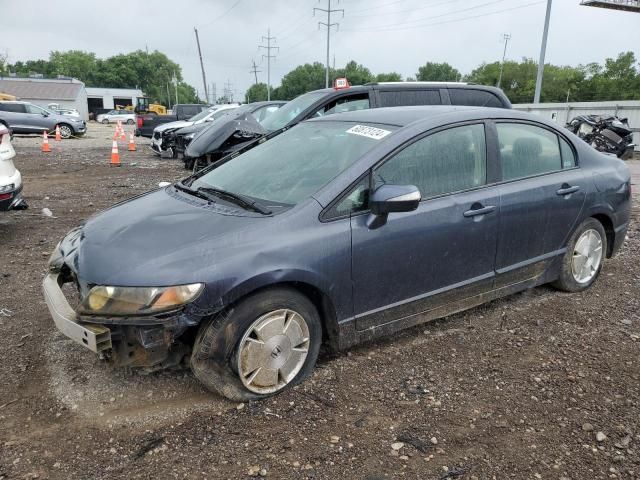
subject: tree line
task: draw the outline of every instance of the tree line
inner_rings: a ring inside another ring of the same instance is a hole
[[[175,78],[178,85],[178,95],[181,103],[201,102],[195,89],[183,80],[181,67],[159,51],[148,52],[139,50],[102,59],[90,52],[73,50],[64,52],[52,51],[48,59],[21,61],[9,64],[0,56],[0,75],[7,75],[11,72],[21,76],[40,74],[50,78],[59,75],[77,78],[87,85],[111,88],[140,88],[154,102],[169,106],[175,103]],[[632,51],[620,53],[616,58],[607,58],[603,64],[596,63],[574,66],[545,65],[541,100],[545,102],[627,100],[640,100],[640,65]],[[500,62],[484,63],[465,75],[448,63],[427,62],[418,68],[414,76],[404,79],[398,72],[374,73],[368,68],[352,60],[347,63],[344,68],[330,69],[330,78],[346,77],[352,85],[388,81],[463,81],[486,85],[497,85],[501,68]],[[533,101],[537,64],[533,59],[524,58],[519,61],[505,61],[500,86],[513,103],[528,103]],[[271,99],[290,100],[303,93],[323,88],[325,83],[325,66],[317,61],[297,66],[286,74],[279,85],[272,89]],[[246,101],[261,101],[267,99],[267,85],[258,83],[247,89]],[[228,100],[222,97],[220,103]]]
[[[595,63],[573,67],[545,64],[541,102],[640,100],[640,65],[633,52],[622,52],[615,58],[607,58],[603,64]],[[448,63],[428,62],[418,68],[415,76],[406,78],[406,81],[460,81],[497,86],[500,75],[501,62],[484,63],[465,75]],[[503,66],[503,72],[500,85],[512,103],[532,103],[534,95],[537,67],[537,63],[532,59],[524,58],[519,61],[506,61]],[[303,93],[325,87],[325,66],[318,62],[297,66],[283,77],[280,85],[272,89],[270,98],[278,100],[290,100]],[[367,67],[351,60],[342,69],[330,69],[330,79],[346,77],[352,85],[386,81],[403,81],[402,76],[396,72],[373,74]],[[261,101],[267,99],[267,86],[263,83],[256,83],[247,90],[245,98],[249,101]]]
[[[6,76],[11,73],[24,77],[34,74],[41,74],[47,78],[54,78],[59,75],[76,78],[82,81],[89,87],[122,88],[140,88],[151,101],[169,106],[175,103],[175,90],[177,81],[178,96],[181,103],[196,103],[200,101],[194,88],[183,80],[181,67],[157,50],[150,53],[140,50],[125,54],[121,54],[102,59],[96,57],[95,53],[76,50],[64,51],[52,51],[47,59],[20,61],[10,64],[0,58],[0,75]]]

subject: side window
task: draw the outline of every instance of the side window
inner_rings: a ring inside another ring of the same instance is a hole
[[[380,106],[383,107],[408,106],[427,105],[438,105],[442,104],[439,90],[391,90],[385,91],[383,90],[379,92],[380,100]]]
[[[374,173],[375,187],[385,184],[414,185],[419,188],[423,199],[443,194],[469,189],[486,184],[486,148],[484,124],[474,124],[452,128],[432,134],[413,143],[376,169]]]
[[[526,177],[561,170],[562,164],[558,136],[550,131],[533,125],[513,123],[498,123],[497,128],[500,149],[502,176],[503,180],[508,180]]]
[[[314,113],[312,117],[324,116],[332,114],[366,109],[370,108],[369,98],[367,93],[363,94],[342,97],[327,104]]]
[[[35,114],[42,114],[43,112],[44,111],[40,108],[34,105],[27,104],[25,105],[26,109],[26,113]]]
[[[572,168],[576,166],[576,160],[575,155],[573,150],[567,141],[563,138],[559,136],[560,145],[562,160],[562,168],[564,169],[568,168]]]
[[[450,88],[449,91],[450,100],[452,105],[478,106],[493,107],[500,108],[504,106],[497,96],[492,93],[482,90],[458,88]]]
[[[366,210],[368,208],[369,188],[369,174],[362,179],[345,194],[343,194],[335,205],[324,215],[326,219],[341,217]]]

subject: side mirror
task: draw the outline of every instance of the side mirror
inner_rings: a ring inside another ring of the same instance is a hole
[[[48,117],[50,115],[46,112],[42,112],[42,116],[44,117]]]
[[[371,214],[367,222],[367,226],[372,229],[377,228],[385,224],[389,213],[408,212],[416,210],[421,200],[421,194],[418,188],[412,185],[397,185],[385,184],[377,188],[371,196],[369,203]]]
[[[164,188],[170,185],[171,185],[171,183],[166,181],[161,181],[163,182],[159,182],[158,185],[159,188]]]

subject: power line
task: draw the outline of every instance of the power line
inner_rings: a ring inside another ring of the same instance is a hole
[[[266,55],[262,54],[262,58],[267,58],[267,100],[270,101],[270,89],[271,91],[270,82],[271,59],[276,57],[273,55],[271,55],[271,50],[275,49],[279,51],[279,47],[275,47],[271,45],[271,40],[275,41],[277,37],[272,37],[270,33],[270,28],[268,28],[268,32],[266,37],[262,35],[262,41],[266,41],[268,45],[259,45],[259,48],[263,48],[266,49],[267,53]]]
[[[540,4],[545,2],[545,0],[541,0],[532,2],[514,7],[499,10],[482,14],[437,22],[419,25],[415,25],[402,27],[403,23],[389,25],[384,28],[379,26],[377,27],[370,27],[359,29],[344,29],[344,31],[355,32],[361,32],[374,31],[378,32],[395,31],[406,30],[454,23],[498,14],[516,10]],[[401,28],[391,28],[399,24]]]
[[[327,32],[326,60],[325,88],[329,88],[329,76],[330,44],[330,37],[331,27],[335,26],[339,29],[339,23],[331,23],[331,14],[334,13],[341,12],[344,19],[344,9],[331,9],[331,0],[327,0],[327,8],[325,9],[316,7],[315,6],[313,10],[314,16],[316,11],[326,12],[327,16],[327,22],[318,22],[319,27],[323,25],[326,26]]]
[[[209,22],[205,24],[202,25],[201,28],[212,25],[212,24],[216,22],[225,16],[233,10],[242,0],[237,0],[231,7],[220,15]]]

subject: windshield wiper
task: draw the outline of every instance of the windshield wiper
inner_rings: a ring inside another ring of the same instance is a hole
[[[194,192],[202,192],[206,194],[212,194],[232,202],[246,209],[255,211],[263,215],[271,215],[272,211],[268,209],[258,202],[240,194],[227,191],[212,187],[200,187]]]
[[[173,186],[177,189],[190,194],[201,198],[206,200],[210,200],[210,196],[205,194],[205,193],[199,191],[191,188],[187,185],[181,181],[173,184]]]

